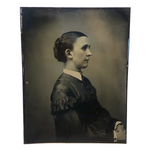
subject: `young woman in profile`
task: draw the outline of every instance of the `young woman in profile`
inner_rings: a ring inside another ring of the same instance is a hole
[[[102,107],[99,103],[97,99],[96,91],[88,79],[82,75],[81,69],[86,68],[88,65],[89,60],[92,55],[90,49],[90,45],[88,37],[84,34],[80,32],[74,31],[64,33],[61,37],[56,40],[53,50],[54,50],[54,55],[57,60],[64,63],[64,68],[63,72],[58,79],[55,84],[51,96],[51,112],[54,117],[56,130],[56,138],[57,142],[75,142],[79,143],[92,142],[106,143],[119,142],[125,142],[125,131],[122,124],[119,120],[112,118],[107,110]]]

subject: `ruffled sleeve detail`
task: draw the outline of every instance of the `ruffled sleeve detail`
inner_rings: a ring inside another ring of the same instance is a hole
[[[69,108],[73,108],[77,106],[77,101],[78,101],[77,99],[79,98],[75,98],[72,96],[65,95],[67,94],[61,91],[57,91],[57,92],[52,94],[51,99],[51,111],[52,115],[53,115],[58,112],[69,109]]]

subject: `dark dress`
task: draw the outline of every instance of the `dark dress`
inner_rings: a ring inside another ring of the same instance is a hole
[[[118,120],[111,118],[110,114],[109,113],[106,109],[102,108],[97,99],[96,92],[95,88],[92,86],[90,82],[86,77],[82,76],[82,81],[70,75],[63,73],[58,79],[55,84],[54,87],[53,91],[51,95],[51,113],[54,117],[55,121],[56,133],[56,142],[60,142],[87,143],[85,142],[92,143],[97,142],[102,143],[109,142],[109,143],[113,142],[113,129],[116,121],[118,121]]]

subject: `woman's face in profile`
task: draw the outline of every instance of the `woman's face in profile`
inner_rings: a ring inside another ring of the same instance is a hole
[[[77,39],[73,46],[74,46],[72,53],[73,58],[72,60],[77,68],[78,69],[86,68],[88,66],[88,62],[90,58],[90,57],[92,54],[90,50],[90,46],[89,39],[85,36],[84,36],[77,38]]]

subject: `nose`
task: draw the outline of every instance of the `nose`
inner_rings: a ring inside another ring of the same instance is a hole
[[[92,56],[92,54],[89,48],[87,50],[87,56]]]

